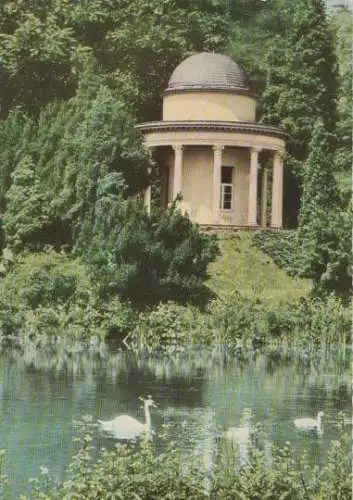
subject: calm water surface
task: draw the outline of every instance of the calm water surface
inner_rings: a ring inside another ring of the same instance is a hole
[[[250,425],[261,423],[270,440],[280,445],[289,440],[299,452],[306,450],[312,463],[324,463],[330,440],[338,438],[337,417],[339,411],[344,411],[349,427],[352,418],[351,401],[351,379],[348,353],[345,360],[332,359],[325,363],[306,363],[290,361],[274,361],[260,354],[245,362],[233,359],[224,362],[205,353],[174,356],[169,360],[137,357],[123,353],[111,355],[104,351],[101,356],[78,353],[69,356],[62,353],[54,356],[30,350],[24,354],[12,349],[0,353],[0,448],[7,450],[5,470],[12,484],[6,492],[6,499],[16,499],[21,492],[28,491],[28,478],[40,475],[40,466],[46,466],[55,477],[63,477],[64,471],[74,450],[72,439],[75,433],[75,421],[90,413],[94,419],[110,419],[123,412],[142,420],[143,413],[138,396],[152,395],[159,407],[152,410],[152,420],[156,436],[164,429],[187,451],[207,450],[223,432],[232,426],[247,425],[245,415],[250,416]],[[325,412],[322,438],[315,432],[305,433],[295,430],[293,419],[303,416],[315,417],[319,409]],[[107,446],[113,440],[94,430],[95,444]]]

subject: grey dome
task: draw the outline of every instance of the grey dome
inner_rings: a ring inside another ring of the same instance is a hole
[[[166,93],[176,91],[197,89],[202,90],[221,90],[238,92],[243,93],[250,93],[251,91],[248,77],[245,71],[235,62],[230,57],[220,54],[205,52],[193,55],[187,58],[178,65],[170,77]]]

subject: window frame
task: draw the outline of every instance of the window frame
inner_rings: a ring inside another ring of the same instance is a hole
[[[231,168],[232,170],[232,181],[231,183],[227,183],[221,182],[220,187],[220,210],[229,212],[234,210],[234,187],[233,183],[234,177],[234,167],[232,166],[222,165],[221,169],[224,168]],[[230,201],[230,207],[225,208],[225,204],[229,201]],[[226,200],[226,195],[230,196],[230,200]],[[226,188],[230,188],[230,193],[225,191],[228,189]],[[221,172],[221,180],[222,178],[222,170]]]

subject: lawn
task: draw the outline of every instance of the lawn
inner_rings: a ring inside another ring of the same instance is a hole
[[[239,231],[229,234],[219,235],[219,243],[221,254],[214,263],[210,264],[209,269],[210,277],[206,284],[218,295],[224,296],[235,291],[239,292],[244,296],[251,298],[258,298],[266,302],[276,303],[280,301],[285,302],[294,300],[309,293],[311,285],[310,280],[295,278],[289,276],[273,262],[271,258],[256,247],[252,245],[253,233],[248,231]]]

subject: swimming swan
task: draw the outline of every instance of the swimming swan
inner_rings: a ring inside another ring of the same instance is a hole
[[[145,423],[142,423],[128,415],[122,415],[108,421],[97,420],[102,430],[114,434],[114,437],[118,439],[132,439],[142,434],[143,433],[151,431],[151,424],[150,407],[157,407],[151,396],[148,396],[148,399],[139,398],[144,402],[145,419]]]
[[[316,419],[308,418],[302,418],[296,419],[294,420],[294,424],[297,429],[304,430],[316,430],[320,433],[322,433],[322,417],[324,416],[324,412],[323,411],[319,411]]]

